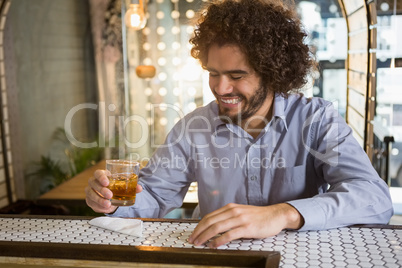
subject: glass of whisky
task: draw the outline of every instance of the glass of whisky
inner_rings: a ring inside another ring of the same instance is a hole
[[[109,180],[109,184],[108,188],[112,191],[113,195],[110,201],[112,205],[119,206],[129,206],[134,205],[136,197],[136,188],[138,180],[138,177],[140,166],[139,162],[135,161],[119,159],[120,160],[106,160],[106,164],[107,176]]]

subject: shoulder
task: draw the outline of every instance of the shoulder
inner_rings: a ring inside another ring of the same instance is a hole
[[[307,98],[302,94],[293,94],[284,99],[284,112],[288,126],[302,127],[303,129],[308,126],[323,126],[328,124],[337,123],[338,127],[342,127],[347,124],[334,106],[332,102],[323,99],[318,97]]]
[[[332,102],[322,99],[324,98],[316,97],[311,97],[307,98],[301,93],[297,94],[294,94],[290,95],[286,98],[287,106],[287,107],[291,108],[291,107],[295,108],[304,109],[310,109],[314,111],[324,108],[330,107],[334,107],[333,106]]]
[[[337,110],[334,107],[333,103],[329,101],[319,97],[311,97],[307,98],[302,94],[293,94],[288,96],[288,97],[284,99],[284,113],[289,116],[290,115],[293,117],[307,118],[314,115],[319,115],[323,116],[325,114],[329,114],[332,116],[338,116],[339,114]]]

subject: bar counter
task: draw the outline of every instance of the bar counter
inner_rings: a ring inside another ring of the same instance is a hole
[[[362,267],[402,267],[402,226],[382,225],[364,225],[340,228],[322,231],[313,231],[301,232],[286,230],[273,237],[262,239],[238,239],[216,249],[210,249],[204,246],[196,247],[188,243],[187,239],[198,222],[191,220],[154,219],[144,219],[143,234],[141,238],[126,235],[92,226],[88,223],[90,217],[0,215],[0,267],[4,264],[35,264],[43,266],[73,266],[98,267],[116,265],[127,267],[193,267],[197,266],[220,267]]]

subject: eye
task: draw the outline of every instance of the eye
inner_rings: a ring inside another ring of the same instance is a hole
[[[238,80],[242,78],[242,76],[231,76],[231,79],[234,80]]]
[[[219,74],[213,73],[210,72],[209,75],[211,77],[217,77],[218,75]]]

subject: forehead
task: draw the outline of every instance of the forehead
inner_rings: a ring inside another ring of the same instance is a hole
[[[208,57],[207,68],[210,69],[210,68],[220,70],[241,69],[250,70],[251,68],[249,64],[246,56],[241,50],[239,46],[235,45],[225,45],[221,46],[214,44],[209,49],[208,53]]]

